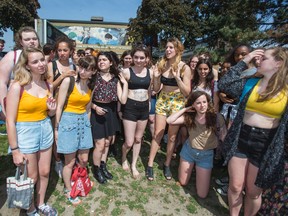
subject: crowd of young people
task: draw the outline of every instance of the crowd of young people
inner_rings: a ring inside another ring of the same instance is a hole
[[[58,39],[54,47],[55,59],[46,58],[39,44],[39,38],[33,28],[24,27],[17,33],[16,42],[18,50],[9,52],[0,62],[0,101],[4,109],[4,97],[7,97],[7,106],[2,115],[6,117],[8,138],[14,164],[18,166],[28,160],[28,176],[33,178],[36,185],[37,197],[31,208],[27,211],[27,215],[57,215],[57,211],[44,202],[47,186],[49,181],[50,165],[53,150],[59,176],[63,177],[65,194],[69,202],[77,206],[81,201],[79,197],[74,198],[70,197],[72,169],[77,160],[80,166],[86,167],[90,150],[93,150],[92,174],[101,185],[113,179],[113,173],[109,172],[106,161],[110,144],[114,143],[116,133],[120,128],[120,117],[124,125],[124,142],[122,146],[122,168],[131,172],[133,178],[137,179],[141,175],[137,168],[137,160],[139,156],[144,133],[149,117],[149,111],[153,116],[154,129],[151,130],[152,137],[148,162],[145,174],[149,181],[155,180],[153,165],[166,127],[168,127],[168,139],[166,159],[163,163],[163,175],[168,180],[172,179],[170,165],[178,134],[182,134],[183,146],[180,155],[178,178],[179,183],[184,186],[188,183],[194,167],[196,171],[196,189],[198,197],[203,198],[208,196],[213,163],[216,156],[224,157],[229,176],[228,191],[229,210],[231,215],[239,215],[242,205],[244,205],[244,215],[268,214],[288,211],[288,198],[275,198],[276,195],[287,196],[287,130],[288,112],[287,108],[288,52],[287,48],[277,47],[251,50],[249,46],[237,46],[223,64],[222,72],[216,75],[210,58],[205,55],[194,55],[187,64],[180,59],[185,48],[179,39],[173,37],[167,40],[164,56],[151,68],[152,55],[146,46],[141,44],[134,46],[130,52],[124,52],[120,62],[114,52],[99,52],[96,57],[89,54],[82,56],[78,55],[71,40],[65,37]],[[130,166],[127,157],[130,149],[134,149]],[[152,92],[156,97],[154,107],[150,100]],[[64,154],[64,166],[59,155]]]

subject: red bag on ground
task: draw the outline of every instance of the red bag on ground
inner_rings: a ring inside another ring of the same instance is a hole
[[[82,167],[77,163],[76,163],[73,169],[72,173],[71,182],[71,186],[72,188],[70,194],[71,197],[74,198],[78,196],[86,197],[92,188],[93,184],[90,179],[88,173],[87,169],[86,167]]]

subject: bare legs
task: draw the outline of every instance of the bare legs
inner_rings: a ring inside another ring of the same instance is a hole
[[[50,167],[51,160],[52,148],[47,149],[39,151],[39,152],[32,154],[26,154],[28,161],[27,167],[28,171],[28,176],[33,179],[34,179],[34,183],[36,184],[36,190],[37,196],[36,205],[38,206],[43,204],[48,184],[49,179]],[[35,209],[34,198],[32,204],[28,212],[34,211],[33,210]]]
[[[143,135],[147,124],[147,120],[143,121],[139,121],[135,122],[128,120],[123,119],[124,130],[125,136],[125,142],[122,147],[122,168],[125,170],[129,170],[129,166],[127,160],[127,155],[131,148],[133,147],[133,153],[131,167],[132,174],[134,178],[136,178],[140,175],[137,169],[137,162],[141,148],[141,144]]]
[[[65,160],[65,164],[63,168],[63,179],[65,187],[68,191],[71,191],[71,178],[73,167],[76,161],[76,152],[69,154],[64,154]],[[79,150],[78,153],[78,158],[80,166],[85,167],[87,166],[88,160],[88,156],[89,150]]]
[[[243,202],[243,197],[242,192],[245,186],[245,192],[246,192],[244,204],[244,216],[256,215],[259,209],[260,210],[262,189],[256,186],[255,182],[258,171],[257,167],[253,165],[245,158],[232,157],[232,158],[229,162],[228,166],[229,176],[229,182],[228,197],[230,216],[239,215]]]
[[[153,167],[154,160],[160,145],[162,137],[163,137],[166,125],[166,116],[156,114],[155,125],[155,131],[151,144],[150,152],[149,156],[148,167],[149,168]],[[169,125],[168,134],[168,140],[167,149],[166,160],[164,164],[169,169],[170,164],[172,156],[174,151],[175,143],[176,138],[179,127],[178,125]],[[152,176],[150,176],[146,177],[150,180],[153,180]],[[165,176],[168,180],[172,178],[169,176]]]
[[[196,166],[196,185],[197,195],[201,198],[206,198],[208,194],[209,190],[210,183],[211,171],[213,169],[206,169]],[[180,158],[180,162],[178,172],[178,176],[180,184],[184,186],[185,185],[187,185],[191,176],[192,171],[194,167],[194,163],[191,163]]]

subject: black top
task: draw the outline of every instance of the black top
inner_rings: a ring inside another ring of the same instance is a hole
[[[165,77],[162,75],[161,74],[161,79],[160,80],[163,85],[170,86],[178,86],[177,82],[175,78],[169,78]]]
[[[141,89],[148,89],[150,85],[151,80],[150,73],[147,67],[147,72],[145,77],[140,77],[136,76],[132,69],[133,68],[129,68],[130,72],[130,78],[128,82],[128,89],[132,90]]]

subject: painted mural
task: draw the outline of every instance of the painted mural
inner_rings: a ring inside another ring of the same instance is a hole
[[[64,33],[71,39],[76,40],[77,43],[87,44],[106,45],[119,46],[123,45],[127,45],[126,28],[115,28],[99,27],[77,26],[57,26],[57,24],[56,23],[55,27]]]

